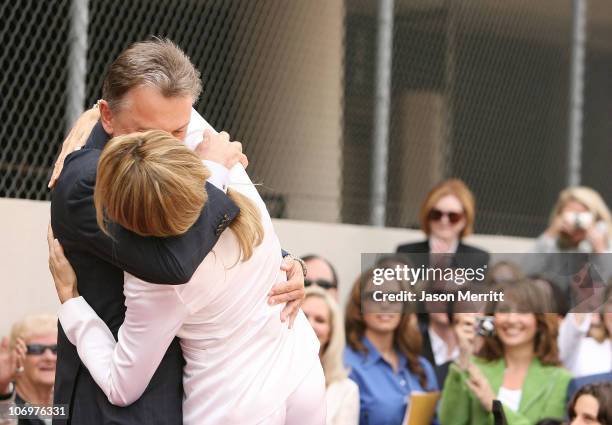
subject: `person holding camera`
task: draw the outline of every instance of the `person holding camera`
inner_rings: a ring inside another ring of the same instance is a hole
[[[571,306],[575,306],[585,301],[599,282],[604,282],[612,276],[612,216],[602,197],[593,189],[581,186],[568,188],[562,191],[552,211],[548,228],[539,236],[530,252],[539,254],[526,256],[522,265],[527,275],[543,274],[551,276]],[[589,272],[581,278],[582,282],[577,286],[578,275],[583,272]]]
[[[501,401],[508,424],[531,424],[545,418],[564,418],[566,391],[571,378],[570,374],[560,366],[557,345],[557,321],[553,314],[541,313],[546,310],[547,300],[540,288],[528,281],[523,280],[504,287],[504,301],[490,305],[488,310],[494,313],[494,332],[482,324],[480,333],[486,336],[477,337],[475,316],[464,314],[455,315],[455,327],[460,349],[459,359],[451,366],[443,388],[439,413],[440,422],[445,425],[471,424],[475,425],[492,423],[493,400]],[[478,344],[483,344],[479,350],[474,347]]]
[[[571,187],[561,192],[552,213],[548,228],[537,240],[533,252],[544,253],[578,252],[587,253],[601,253],[612,252],[611,234],[612,224],[611,213],[601,196],[593,189],[586,187]]]

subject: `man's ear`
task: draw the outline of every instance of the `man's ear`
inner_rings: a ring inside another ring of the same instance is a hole
[[[111,110],[107,101],[105,100],[100,100],[99,103],[100,116],[103,127],[106,132],[107,133],[112,136],[113,132],[113,114]]]

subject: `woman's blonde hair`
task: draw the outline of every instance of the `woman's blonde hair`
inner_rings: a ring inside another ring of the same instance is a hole
[[[17,322],[12,326],[9,343],[11,348],[15,347],[17,339],[20,338],[24,340],[27,340],[34,336],[52,334],[57,334],[58,327],[57,329],[58,320],[56,316],[47,314],[41,314],[37,315],[30,315]]]
[[[305,289],[305,299],[312,297],[319,297],[324,301],[328,309],[330,318],[330,339],[326,346],[321,348],[321,361],[326,381],[326,386],[330,385],[334,382],[342,380],[348,377],[348,372],[344,366],[343,359],[343,355],[345,344],[345,340],[344,323],[342,315],[336,302],[326,291],[317,286],[311,286]]]
[[[566,204],[571,201],[575,201],[581,204],[589,210],[593,215],[596,222],[601,221],[606,224],[607,233],[606,237],[610,238],[612,234],[612,214],[600,194],[591,188],[584,186],[577,186],[567,188],[560,193],[557,201],[553,209],[549,220],[551,224],[562,211]]]
[[[205,185],[209,172],[196,154],[185,147],[183,143],[168,133],[160,130],[118,136],[108,142],[99,158],[94,196],[98,225],[105,233],[110,235],[107,223],[112,221],[141,236],[171,237],[183,234],[196,222],[207,200]],[[254,247],[261,243],[263,232],[258,209],[246,196],[228,189],[228,195],[241,210],[230,226],[239,241],[243,261],[251,257]]]
[[[429,236],[431,232],[429,214],[439,200],[448,195],[452,195],[456,197],[462,205],[466,223],[460,234],[460,238],[466,237],[472,233],[475,217],[475,199],[472,193],[465,183],[461,179],[453,178],[444,181],[435,186],[427,195],[421,206],[420,213],[421,229]]]

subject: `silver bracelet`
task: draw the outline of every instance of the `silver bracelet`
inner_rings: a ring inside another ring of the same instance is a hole
[[[287,256],[289,257],[293,260],[297,261],[301,265],[304,277],[306,277],[307,273],[307,266],[306,264],[301,258],[295,257],[290,254]]]

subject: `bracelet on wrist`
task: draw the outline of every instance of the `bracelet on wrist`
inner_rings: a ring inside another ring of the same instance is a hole
[[[288,256],[293,260],[297,261],[300,265],[301,266],[304,278],[306,277],[307,273],[307,266],[305,262],[300,258],[296,257],[294,257],[291,255]]]

